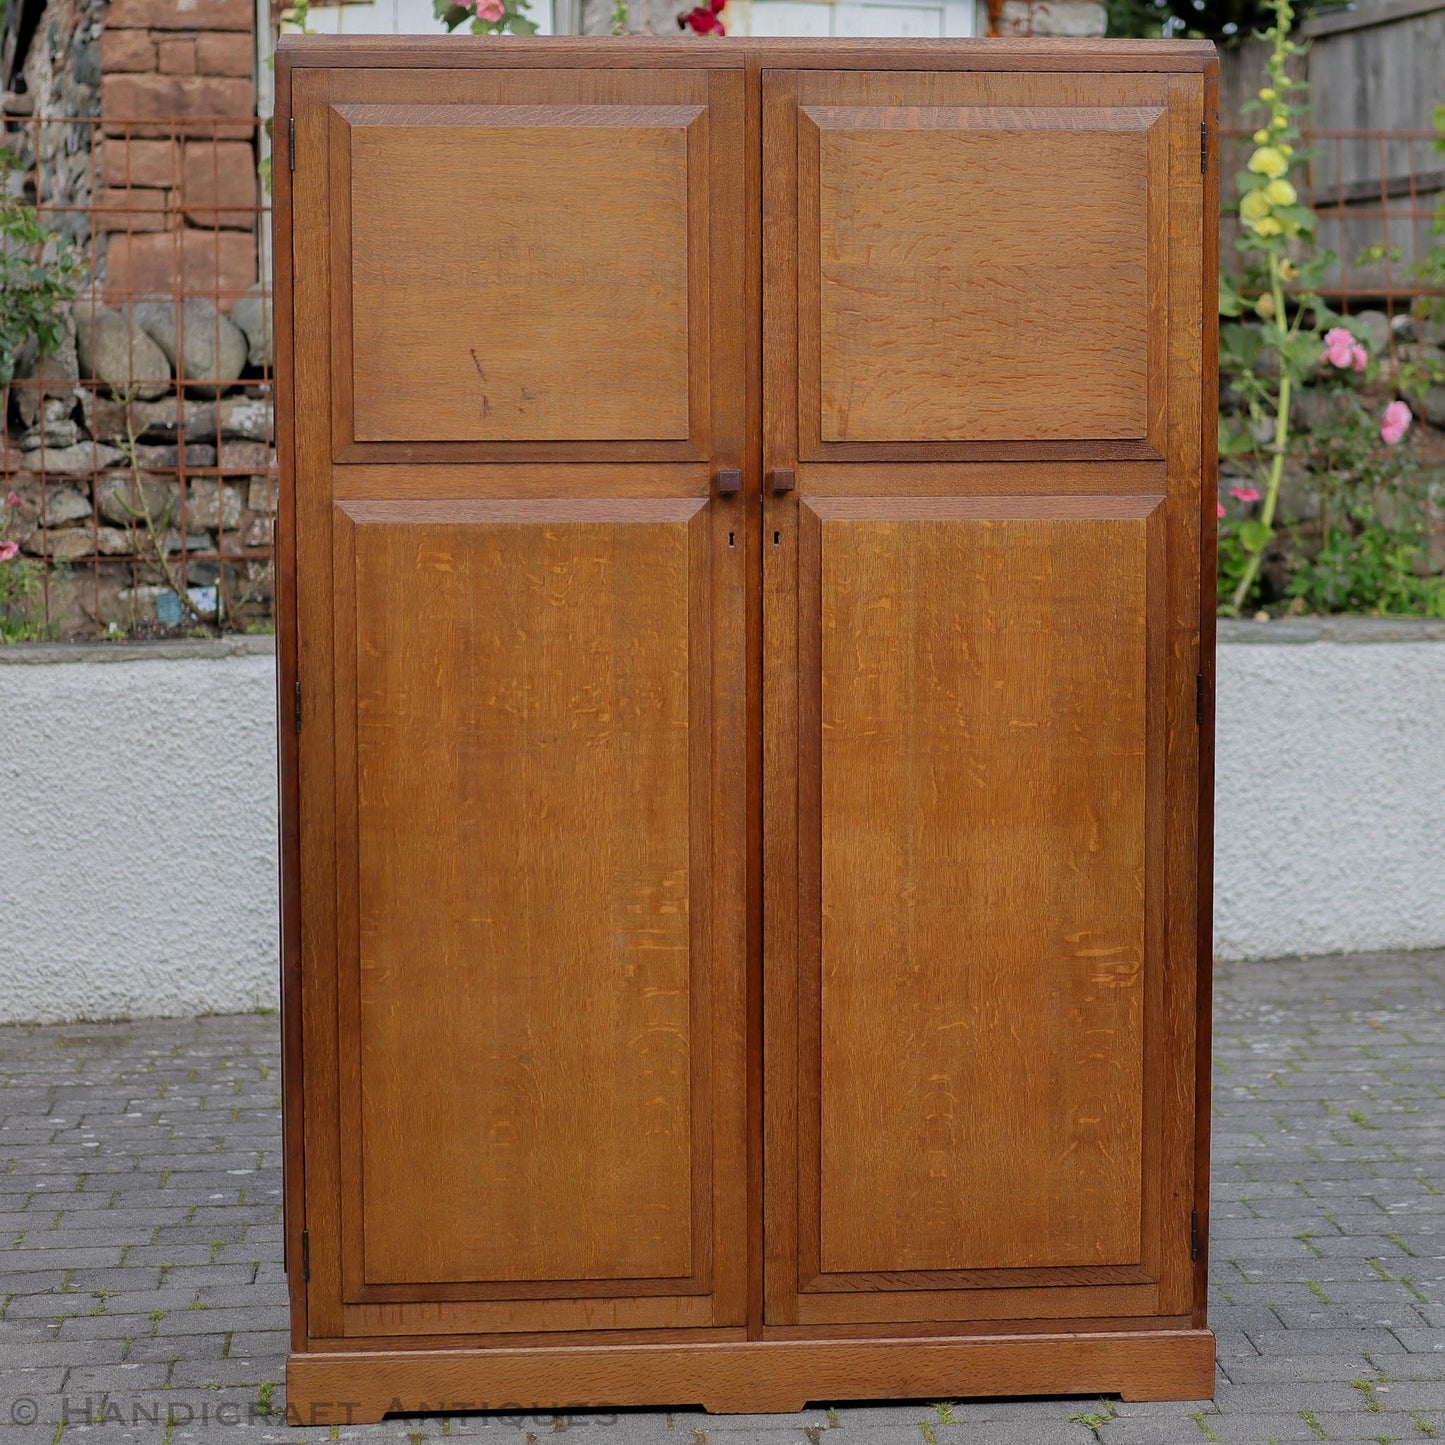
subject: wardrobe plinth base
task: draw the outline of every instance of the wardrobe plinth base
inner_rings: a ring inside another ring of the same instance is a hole
[[[981,1396],[1116,1394],[1129,1401],[1210,1399],[1215,1385],[1215,1340],[1208,1328],[1083,1334],[821,1340],[417,1350],[333,1350],[323,1341],[312,1351],[291,1353],[287,1371],[287,1410],[290,1423],[304,1426],[378,1422],[385,1415],[540,1409],[569,1410],[632,1406],[702,1407],[713,1414],[795,1412],[809,1403],[846,1399],[968,1398]]]

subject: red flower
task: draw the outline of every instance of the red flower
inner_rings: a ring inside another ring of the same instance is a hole
[[[725,5],[727,0],[707,0],[706,4],[700,4],[690,11],[677,16],[677,22],[680,29],[689,29],[698,34],[714,33],[720,35],[726,35],[725,27],[719,16]]]

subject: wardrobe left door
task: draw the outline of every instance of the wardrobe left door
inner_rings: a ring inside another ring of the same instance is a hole
[[[295,126],[289,207],[293,275],[289,575],[296,633],[298,863],[308,1337],[323,1341],[669,1331],[667,1338],[739,1338],[746,1310],[746,564],[745,507],[756,514],[757,478],[745,445],[745,257],[721,219],[744,208],[744,71],[727,63],[678,69],[362,68],[331,49],[285,68]]]

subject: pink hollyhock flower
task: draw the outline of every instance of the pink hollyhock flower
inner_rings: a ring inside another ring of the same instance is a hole
[[[1411,410],[1403,401],[1395,400],[1388,405],[1383,413],[1380,431],[1382,440],[1388,445],[1395,445],[1402,440],[1409,428],[1413,419]]]
[[[1347,329],[1336,327],[1327,332],[1324,339],[1327,359],[1335,367],[1345,369],[1353,365],[1355,350],[1360,350],[1363,354],[1363,348],[1359,346],[1354,337]]]
[[[1218,518],[1223,519],[1226,514],[1226,509],[1222,503],[1217,503],[1217,514]]]
[[[19,550],[18,544],[12,539],[0,544],[0,562],[7,562],[16,556]]]
[[[1242,503],[1252,503],[1260,500],[1260,494],[1258,490],[1252,487],[1233,487],[1230,495]]]
[[[8,493],[7,500],[7,505],[11,508],[18,507],[21,503],[21,499],[13,490]]]
[[[476,13],[479,19],[488,22],[495,22],[503,18],[505,11],[503,0],[477,0]]]
[[[1368,364],[1368,354],[1362,345],[1356,344],[1351,351],[1351,364],[1354,372],[1364,372]]]

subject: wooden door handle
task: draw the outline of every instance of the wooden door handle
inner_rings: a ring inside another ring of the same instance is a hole
[[[774,468],[769,471],[769,480],[772,490],[776,493],[789,492],[795,488],[795,472],[793,468]]]
[[[729,468],[722,468],[716,473],[716,487],[719,495],[733,495],[739,493],[742,488],[743,475],[741,469]]]

